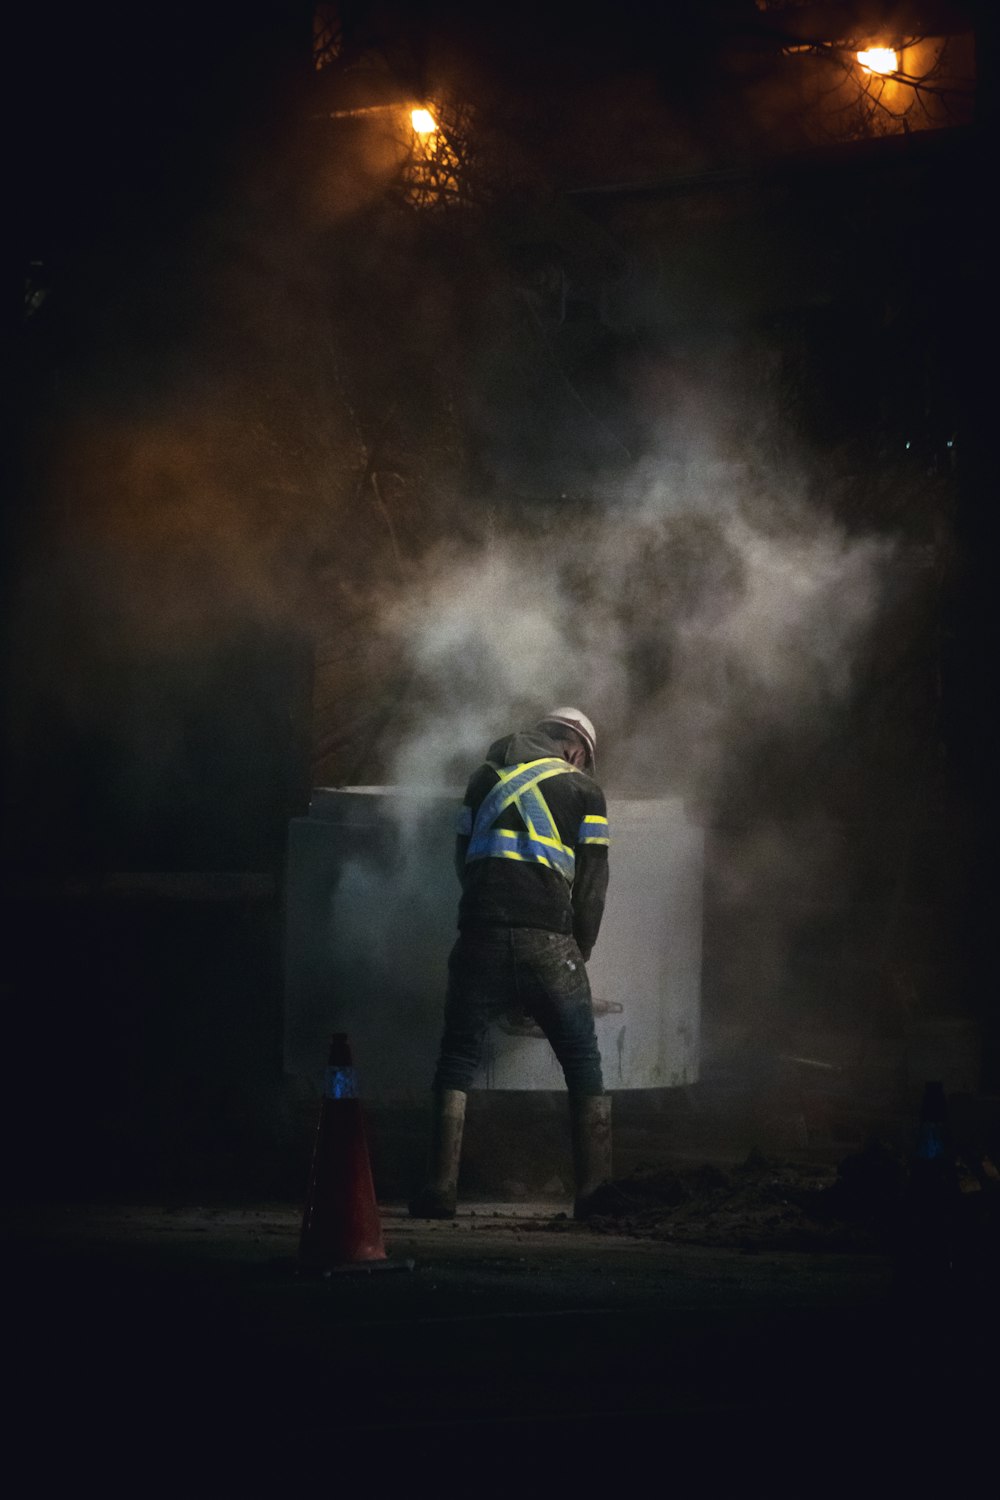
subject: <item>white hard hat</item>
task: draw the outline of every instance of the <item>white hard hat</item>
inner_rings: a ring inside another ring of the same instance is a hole
[[[574,730],[584,741],[587,746],[590,769],[594,770],[596,759],[596,732],[590,719],[578,709],[570,707],[560,707],[544,715],[539,722],[539,727],[550,724],[559,724]]]

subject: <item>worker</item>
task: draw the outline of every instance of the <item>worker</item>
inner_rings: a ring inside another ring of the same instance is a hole
[[[443,1034],[434,1081],[434,1108],[429,1181],[409,1206],[414,1218],[454,1218],[467,1095],[479,1065],[488,1023],[510,1013],[528,1014],[543,1031],[562,1068],[569,1096],[575,1187],[574,1217],[583,1219],[592,1211],[595,1191],[611,1174],[610,1097],[604,1091],[586,963],[598,938],[609,874],[609,831],[604,794],[594,778],[596,738],[592,722],[576,708],[556,708],[533,728],[495,741],[469,781],[457,828],[456,867],[462,886],[457,939],[449,958]]]

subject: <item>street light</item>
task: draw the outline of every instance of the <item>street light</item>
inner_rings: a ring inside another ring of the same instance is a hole
[[[316,120],[331,119],[352,119],[381,114],[397,114],[397,119],[405,107],[398,102],[387,102],[376,104],[355,106],[315,114],[310,117]],[[412,128],[417,135],[428,135],[437,133],[440,129],[437,122],[429,110],[423,107],[410,109],[410,117]]]
[[[856,55],[859,63],[865,71],[882,75],[894,74],[898,69],[898,59],[896,51],[890,48],[882,47],[876,47],[860,51]]]

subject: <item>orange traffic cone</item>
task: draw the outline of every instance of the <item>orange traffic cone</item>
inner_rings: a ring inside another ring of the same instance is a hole
[[[333,1035],[328,1065],[325,1071],[322,1106],[310,1174],[299,1249],[299,1265],[303,1270],[324,1271],[351,1265],[385,1261],[386,1255],[374,1190],[358,1087],[346,1034]]]

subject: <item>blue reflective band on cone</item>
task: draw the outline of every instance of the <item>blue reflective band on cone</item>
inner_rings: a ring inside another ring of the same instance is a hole
[[[926,1124],[921,1127],[915,1156],[921,1161],[936,1161],[947,1157],[948,1153],[941,1126],[934,1124]]]
[[[336,1067],[328,1066],[324,1072],[324,1080],[323,1097],[330,1099],[350,1099],[358,1097],[358,1088],[356,1071],[352,1066],[344,1067]]]

